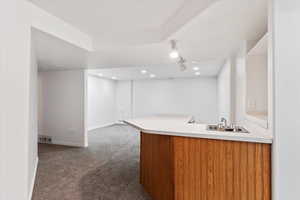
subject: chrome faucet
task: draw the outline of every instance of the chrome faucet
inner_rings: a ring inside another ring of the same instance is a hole
[[[227,126],[227,122],[226,118],[222,117],[221,119],[221,123],[225,129]]]
[[[221,119],[220,117],[220,122],[216,125],[207,125],[207,130],[212,131],[220,131],[227,132],[244,133],[249,133],[246,129],[241,126],[237,126],[236,124],[228,122],[226,118],[222,117]]]

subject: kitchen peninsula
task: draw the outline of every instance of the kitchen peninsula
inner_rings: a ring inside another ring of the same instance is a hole
[[[246,126],[249,133],[239,133],[210,131],[206,130],[207,124],[188,123],[192,118],[188,116],[157,116],[155,117],[127,120],[125,122],[141,131],[140,174],[140,182],[153,199],[158,200],[218,200],[222,199],[235,200],[247,199],[248,200],[271,200],[271,150],[272,136]]]

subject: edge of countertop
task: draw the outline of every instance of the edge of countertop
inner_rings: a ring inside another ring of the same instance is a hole
[[[201,133],[197,133],[185,132],[179,131],[181,132],[172,131],[168,131],[151,129],[142,127],[136,123],[134,123],[134,121],[143,120],[151,120],[151,118],[136,118],[138,119],[124,120],[123,121],[123,122],[145,133],[153,134],[166,135],[182,137],[200,138],[209,139],[222,140],[233,141],[246,142],[259,143],[272,144],[273,142],[273,138],[271,135],[265,134],[266,133],[259,135],[262,137],[255,136],[251,137],[247,137],[239,135],[238,136],[219,134],[213,134],[213,132]],[[257,132],[261,133],[261,131],[253,130],[251,127],[250,130],[252,132]],[[189,119],[186,123],[193,118],[187,118],[185,119]],[[249,129],[248,126],[244,126],[248,129]],[[163,117],[162,120],[164,120]],[[204,125],[206,124],[201,124]]]

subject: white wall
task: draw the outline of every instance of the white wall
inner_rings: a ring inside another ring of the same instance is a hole
[[[128,116],[130,112],[130,101],[132,101],[132,105],[133,117],[143,117],[158,114],[181,114],[192,115],[202,122],[212,123],[217,121],[217,78],[198,78],[196,79],[176,79],[154,80],[141,80],[132,82],[132,99],[130,100],[128,95],[124,98],[127,103],[121,107],[118,106],[118,112],[122,113],[120,110]],[[123,88],[119,90],[124,94],[130,94],[130,89],[129,82],[121,82],[118,84],[126,84],[126,86],[118,86]],[[123,95],[117,95],[118,97],[117,103],[121,101]],[[125,92],[126,89],[129,92]]]
[[[26,8],[25,1],[21,0],[2,0],[0,3],[0,67],[0,159],[0,200],[28,200],[29,192],[28,188],[29,170],[29,161],[30,163],[28,142],[30,129],[30,112],[29,108],[30,102],[30,48],[31,44],[30,39],[30,26]]]
[[[40,10],[33,12],[33,9],[27,0],[1,0],[0,5],[0,95],[0,178],[0,200],[26,200],[30,199],[33,178],[36,159],[36,143],[35,100],[35,83],[36,81],[34,68],[30,68],[30,31],[32,23],[36,27],[60,37],[70,42],[91,50],[92,48],[90,37],[73,28],[57,18],[47,15]],[[45,14],[42,18],[40,14]]]
[[[89,75],[88,78],[88,129],[90,130],[108,125],[116,122],[116,85],[117,85],[116,81],[111,80],[102,78],[95,76]]]
[[[132,87],[133,81],[118,81],[117,83],[116,98],[117,116],[116,116],[118,120],[121,120],[128,119],[132,118]]]
[[[84,70],[71,70],[69,71],[55,71],[39,72],[39,107],[41,110],[39,113],[39,134],[51,136],[54,143],[75,146],[86,146],[87,144],[86,137],[85,116],[85,96],[86,78]]]
[[[4,103],[4,99],[2,98],[0,98],[0,157],[4,159],[1,159],[0,162],[0,188],[3,188],[3,189],[0,189],[0,200],[3,200],[4,198],[4,182],[3,180],[5,175],[4,168],[5,168],[4,164],[5,158],[5,148],[4,143],[5,137],[4,132],[5,134],[5,122]],[[6,88],[4,86],[5,83],[3,73],[4,75],[4,67],[5,63],[4,62],[5,58],[4,50],[3,46],[1,47],[0,48],[0,90],[1,94]],[[0,38],[0,43],[4,42],[3,41],[3,36],[1,33]],[[0,18],[4,19],[3,18],[3,13],[2,15],[0,14]],[[0,13],[2,12],[1,7],[0,9]],[[0,29],[1,31],[3,30],[1,29]]]
[[[234,115],[236,124],[237,123],[241,123],[245,121],[246,111],[246,55],[244,54],[245,55],[240,55],[235,58],[234,71],[233,76],[234,74],[234,79],[235,83],[234,86],[235,94],[234,96],[235,100],[235,110]],[[246,44],[245,47],[246,49]]]
[[[233,97],[235,102],[233,104],[234,121],[239,124],[244,123],[248,125],[253,125],[258,127],[256,128],[265,128],[261,131],[266,131],[273,135],[272,126],[273,121],[272,112],[273,111],[272,104],[273,98],[270,97],[273,95],[272,88],[272,69],[273,67],[272,62],[268,61],[270,56],[266,55],[251,55],[247,54],[247,47],[249,44],[245,41],[241,46],[240,52],[236,56],[232,58],[232,74],[233,78],[232,79],[234,82],[232,90],[234,91]],[[262,114],[268,112],[267,122],[258,120],[250,117],[246,113],[248,112],[248,114],[251,112],[258,113]],[[272,47],[268,44],[268,49]]]
[[[231,74],[232,72],[231,67],[231,63],[230,59],[228,59],[223,66],[221,70],[218,75],[217,79],[218,85],[217,89],[218,93],[218,118],[224,117],[225,118],[230,122],[233,120],[232,117],[232,78]]]
[[[248,55],[247,58],[246,65],[246,69],[247,81],[246,85],[247,97],[246,95],[247,101],[247,111],[254,112],[267,112],[268,108],[268,68],[267,55]]]
[[[274,166],[273,170],[275,183],[274,188],[274,200],[293,199],[299,199],[300,194],[299,185],[300,175],[299,171],[300,167],[300,161],[299,157],[300,149],[300,136],[299,132],[300,126],[300,119],[299,115],[300,107],[300,88],[299,90],[300,81],[299,77],[300,71],[299,67],[300,63],[299,55],[300,49],[300,39],[299,41],[300,29],[299,23],[300,17],[300,4],[299,0],[274,0],[274,12],[272,16],[273,33],[272,36],[274,44],[274,64],[275,86],[274,105],[275,109],[274,115],[275,119],[274,127],[275,133],[275,138],[273,146],[273,156]]]
[[[37,65],[34,48],[32,43],[31,50],[31,61],[30,82],[30,128],[28,140],[29,144],[29,153],[28,184],[28,188],[31,193],[33,190],[38,161],[38,154],[37,150],[38,139],[37,141],[38,135],[38,127],[37,118],[38,92],[38,86],[37,88],[38,80],[37,78],[38,74],[37,70]]]

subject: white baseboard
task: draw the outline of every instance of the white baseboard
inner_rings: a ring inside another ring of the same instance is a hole
[[[80,142],[66,141],[53,139],[51,144],[60,145],[75,147],[85,147],[85,145]]]
[[[34,188],[37,172],[38,164],[39,160],[37,156],[35,163],[34,170],[34,172],[31,182],[29,194],[29,200],[33,199],[32,198]]]
[[[113,122],[112,123],[108,123],[96,126],[90,127],[89,126],[88,131],[91,131],[97,129],[106,127],[111,126],[117,123]]]

